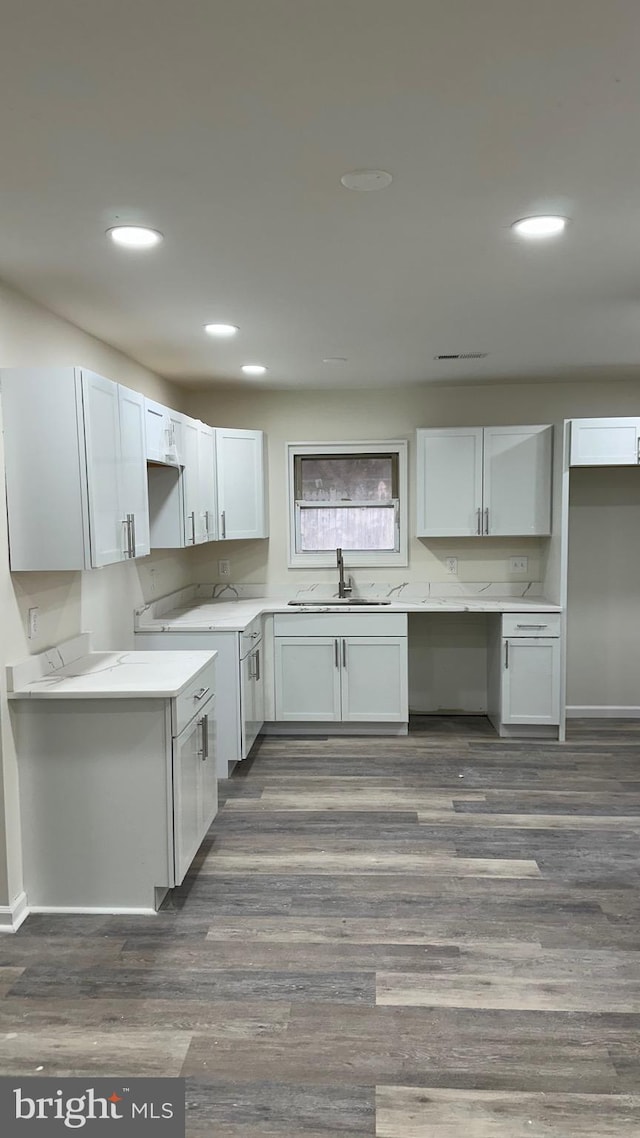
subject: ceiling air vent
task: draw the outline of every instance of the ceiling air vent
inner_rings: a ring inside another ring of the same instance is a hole
[[[466,353],[459,353],[439,354],[433,357],[436,360],[458,360],[481,359],[486,358],[489,354],[486,352],[470,352]]]

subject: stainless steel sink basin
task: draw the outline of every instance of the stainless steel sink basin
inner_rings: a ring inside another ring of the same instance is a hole
[[[332,607],[339,606],[378,606],[391,604],[391,600],[355,598],[332,598],[326,599],[289,600],[288,605],[293,606],[305,607],[312,606]]]

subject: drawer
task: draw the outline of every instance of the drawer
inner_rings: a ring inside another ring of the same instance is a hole
[[[199,714],[215,691],[215,662],[211,662],[195,677],[172,703],[172,735],[177,737],[195,715]]]
[[[274,636],[329,636],[333,637],[352,636],[407,636],[407,614],[401,612],[387,613],[389,612],[361,613],[312,612],[308,613],[274,613]]]
[[[504,613],[502,619],[502,637],[559,637],[561,632],[561,614],[557,612],[553,613],[537,612],[526,612],[522,613]]]
[[[262,636],[262,616],[258,616],[250,623],[244,631],[240,633],[240,658],[243,659],[255,646],[257,642]]]

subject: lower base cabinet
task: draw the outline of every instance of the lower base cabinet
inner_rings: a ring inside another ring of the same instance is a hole
[[[217,696],[217,770],[219,778],[227,778],[230,770],[236,762],[246,758],[263,726],[265,717],[264,658],[262,635],[262,619],[258,616],[244,632],[230,631],[186,631],[136,632],[135,637],[135,648],[145,650],[217,650],[216,692]]]
[[[408,719],[408,667],[406,614],[276,614],[274,621],[275,713],[276,721],[378,723],[406,723]]]
[[[504,614],[501,619],[501,628],[495,635],[489,659],[490,717],[498,729],[521,726],[542,727],[557,727],[560,723],[561,653],[560,614],[535,614]]]
[[[48,701],[18,700],[11,706],[18,753],[26,901],[32,911],[89,912],[149,912],[158,908],[167,890],[181,883],[217,812],[216,739],[215,695],[192,701],[145,697]],[[204,690],[215,691],[214,663],[199,679]]]

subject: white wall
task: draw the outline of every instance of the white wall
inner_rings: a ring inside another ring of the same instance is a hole
[[[9,574],[5,509],[0,510],[0,752],[2,772],[0,822],[0,905],[10,904],[22,889],[16,760],[5,683],[5,664],[14,662],[85,629],[93,631],[97,648],[127,647],[133,644],[132,609],[154,591],[159,594],[181,587],[193,578],[189,551],[156,554],[133,564],[116,565],[86,573]],[[81,364],[179,409],[183,395],[177,388],[29,300],[0,284],[0,367]],[[32,605],[40,607],[38,638],[30,641],[26,636],[26,613]],[[0,487],[4,482],[2,438],[0,434]]]
[[[199,581],[218,580],[217,558],[231,559],[231,579],[273,583],[310,579],[334,580],[333,571],[288,569],[286,563],[286,489],[285,442],[342,439],[413,438],[417,426],[500,425],[523,423],[555,423],[571,417],[635,415],[640,401],[637,381],[611,379],[604,374],[600,380],[420,388],[389,387],[387,391],[261,392],[255,385],[244,391],[191,392],[184,409],[212,424],[262,428],[268,433],[271,541],[214,545],[194,551],[194,568]],[[621,513],[613,533],[607,507],[595,506],[607,516],[603,526],[596,515],[574,526],[569,608],[568,669],[569,703],[584,705],[631,701],[630,687],[639,673],[637,623],[624,625],[625,602],[634,603],[637,612],[640,586],[631,567],[638,565],[637,550],[629,536],[625,539]],[[409,569],[360,570],[368,580],[411,581],[446,580],[443,557],[457,555],[460,580],[522,580],[509,573],[508,557],[522,552],[531,559],[527,576],[534,579],[545,560],[545,542],[534,540],[465,539],[461,541],[416,539],[411,532]],[[603,667],[594,666],[593,604],[598,597],[605,603],[596,638]],[[616,548],[626,550],[623,561],[614,571],[612,557]],[[412,496],[415,447],[410,445],[410,488]],[[413,500],[408,514],[413,531]],[[640,533],[640,524],[628,533]],[[612,547],[602,540],[608,534]]]

